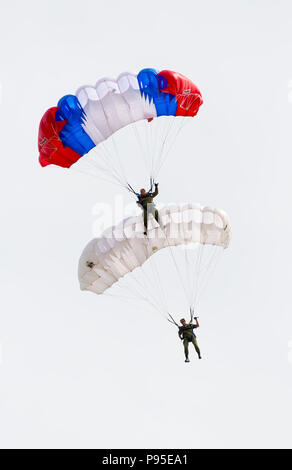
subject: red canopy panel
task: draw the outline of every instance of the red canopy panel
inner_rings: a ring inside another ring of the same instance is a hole
[[[176,96],[176,99],[178,104],[177,109],[176,116],[189,116],[193,117],[197,114],[200,106],[202,105],[203,101],[201,93],[197,86],[190,80],[186,77],[179,73],[167,70],[163,70],[157,75],[163,77],[167,80],[167,86],[159,90]]]
[[[38,145],[39,151],[39,161],[42,167],[53,164],[66,168],[68,168],[79,160],[81,155],[68,147],[65,148],[59,136],[59,134],[67,122],[67,120],[57,121],[55,119],[56,111],[60,108],[56,107],[52,107],[46,111],[39,125]]]

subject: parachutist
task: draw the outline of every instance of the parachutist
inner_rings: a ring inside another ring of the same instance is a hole
[[[186,323],[186,321],[184,318],[180,320],[181,324],[183,325],[179,327],[179,329],[178,334],[180,339],[183,340],[184,349],[185,355],[185,362],[189,362],[189,351],[188,346],[189,342],[192,342],[198,355],[198,358],[201,359],[201,355],[200,350],[197,343],[196,337],[193,331],[194,329],[199,328],[198,316],[193,319],[197,322],[195,324],[191,323]]]
[[[156,208],[154,202],[153,204],[153,199],[157,196],[159,192],[158,189],[158,183],[155,183],[155,191],[153,192],[152,193],[151,189],[147,192],[143,187],[140,191],[140,193],[136,193],[138,200],[136,201],[143,211],[144,226],[145,228],[144,235],[147,235],[148,221],[148,214],[152,214],[156,221],[160,224],[158,211]]]

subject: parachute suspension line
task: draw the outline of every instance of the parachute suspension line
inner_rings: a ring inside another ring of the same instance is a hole
[[[209,282],[210,279],[222,255],[222,250],[221,252],[217,252],[215,256],[213,261],[214,261],[213,267],[209,269],[209,270],[206,274],[204,281],[202,284],[199,292],[198,295],[201,296]]]
[[[168,116],[166,120],[163,116],[159,119],[165,119],[166,123],[165,127],[165,131],[162,135],[160,147],[158,152],[157,153],[154,171],[155,178],[157,178],[158,177],[159,169],[164,158],[164,155],[169,142],[169,139],[172,134],[173,128],[175,129],[178,118]]]
[[[191,306],[192,286],[192,278],[193,274],[191,268],[191,263],[189,262],[189,258],[188,254],[190,250],[187,246],[187,245],[181,247],[184,251],[185,262],[183,264],[182,262],[181,275],[181,279],[183,270],[185,274],[186,285],[185,288],[186,296],[189,306]]]
[[[150,142],[150,132],[152,125],[151,127],[152,122],[147,122],[149,121],[144,119],[143,122],[143,135],[144,135],[143,139],[146,143],[145,148],[145,152],[147,164],[147,173],[150,177],[151,178],[152,177],[152,173],[151,160],[152,154]]]
[[[156,298],[153,292],[153,286],[150,279],[148,277],[147,272],[143,270],[143,268],[143,264],[139,267],[142,268],[142,269],[138,270],[139,269],[134,269],[132,272],[132,276],[135,280],[139,286],[143,293],[143,296],[144,300],[148,301],[153,305],[155,304],[157,310],[160,310],[159,303]],[[142,280],[139,279],[139,274],[143,271],[144,271],[144,275]],[[146,281],[148,281],[149,285],[148,286]],[[145,294],[145,290],[146,292],[146,297]]]
[[[191,265],[192,267],[193,265],[193,271],[192,269],[193,274],[192,278],[191,287],[190,292],[191,290],[191,300],[190,305],[192,309],[195,309],[195,300],[197,284],[198,280],[198,276],[200,260],[201,253],[202,249],[202,246],[199,242],[196,247],[196,253],[193,260],[190,254],[190,258],[189,261]]]
[[[147,143],[148,157],[151,164],[150,177],[155,181],[156,175],[156,168],[159,163],[166,141],[168,135],[173,122],[170,116],[159,116],[159,118],[155,118],[150,122],[144,121],[145,134]]]
[[[147,120],[143,120],[144,130],[144,139],[146,142],[146,154],[148,165],[147,172],[149,172],[150,180],[154,180],[153,170],[155,158],[155,150],[157,135],[157,129],[159,125],[159,120],[156,116],[152,121],[148,122]]]
[[[207,253],[204,262],[202,266],[201,271],[203,273],[207,272],[208,268],[208,267],[212,261],[212,257],[213,258],[216,256],[217,250],[218,247],[213,245],[207,245],[206,249],[209,246],[211,254],[210,252],[209,256]],[[215,249],[210,249],[213,248]]]
[[[169,116],[160,116],[159,119],[160,126],[159,131],[159,140],[157,135],[155,150],[154,154],[155,156],[155,164],[159,158],[161,154],[161,150],[163,146],[163,144],[168,126],[171,120]]]
[[[198,293],[199,295],[201,276],[201,267],[203,255],[203,248],[207,248],[205,246],[200,245],[199,248],[199,252],[197,256],[195,273],[196,271],[196,278],[194,279],[193,298],[192,305],[194,309],[196,307],[199,297]]]
[[[149,142],[150,154],[151,168],[150,177],[153,181],[155,176],[154,174],[155,154],[155,148],[153,145],[153,138],[154,140],[158,138],[157,132],[155,132],[155,130],[157,131],[157,125],[159,124],[157,118],[154,120],[148,123],[148,137],[150,134],[150,144]],[[154,133],[154,138],[153,136]]]
[[[191,305],[192,287],[192,278],[191,263],[189,257],[189,253],[190,249],[186,246],[184,248],[185,259],[186,273],[186,277],[188,285],[188,292],[190,292],[190,307]]]
[[[148,282],[149,288],[148,293],[149,297],[148,301],[149,300],[153,305],[155,301],[156,307],[156,309],[160,311],[163,314],[164,318],[168,311],[167,309],[166,302],[165,304],[163,300],[163,296],[162,294],[159,301],[159,294],[157,298],[153,291],[155,287],[155,283],[152,281],[143,265],[141,267],[141,272],[143,272],[143,281],[145,281],[145,277]],[[158,289],[158,293],[161,294],[161,290]],[[151,263],[149,263],[151,267]],[[152,302],[151,300],[152,297]]]
[[[93,148],[89,155],[86,155],[86,160],[82,158],[82,164],[84,164],[84,160],[87,164],[89,160],[90,161],[93,167],[100,172],[103,171],[101,172],[109,173],[109,170],[102,167],[99,162],[100,157],[99,152],[100,148],[98,145],[98,148],[96,147]],[[98,161],[95,160],[95,158],[92,158],[93,153],[94,154],[98,156]],[[115,178],[118,180],[120,179],[115,174]],[[104,156],[101,152],[101,157],[104,158]],[[89,170],[91,170],[90,166],[88,166]],[[113,176],[111,173],[111,177]]]
[[[115,140],[114,133],[111,137],[111,141],[113,145],[113,146],[121,171],[122,174],[125,182],[127,183],[127,179],[124,165],[123,164],[122,158],[120,158],[120,152],[118,151],[118,147]]]
[[[208,260],[197,272],[197,283],[193,293],[193,306],[197,305],[203,289],[205,288],[210,277],[213,271],[213,269],[211,270],[212,263],[216,260],[216,258],[220,252],[218,251],[218,247],[213,246],[209,246],[212,250]],[[200,266],[201,264],[201,259],[200,261]]]
[[[109,297],[113,297],[111,298],[122,300],[131,304],[131,302],[136,301],[137,301],[137,297],[131,296],[126,297],[122,295],[116,294],[111,294],[106,292],[105,291],[103,295]],[[122,287],[121,289],[123,289]],[[140,301],[140,298],[139,299]]]
[[[189,303],[190,300],[189,295],[186,288],[184,283],[183,280],[181,272],[179,268],[176,260],[172,249],[173,247],[170,245],[169,240],[165,231],[163,230],[161,231],[163,232],[169,248],[170,248],[170,252],[176,269],[178,276],[179,279],[186,297],[187,302]]]
[[[193,291],[192,289],[193,294],[191,302],[191,308],[194,310],[196,306],[199,278],[200,269],[202,257],[202,253],[204,245],[202,245],[199,243],[198,251],[195,264],[195,273],[193,287]]]
[[[149,260],[149,264],[153,274],[155,278],[156,276],[158,287],[158,291],[161,295],[161,303],[163,307],[166,314],[168,314],[168,309],[166,296],[165,291],[163,287],[157,266],[155,261],[151,255],[150,254]],[[147,238],[149,248],[151,248],[150,242],[148,238],[147,236]]]
[[[100,171],[102,171],[108,173],[118,181],[123,188],[125,185],[125,183],[116,170],[113,164],[112,159],[112,155],[102,141],[99,145],[92,149],[93,153],[95,154],[97,158],[96,159],[94,158],[91,160],[94,166]],[[100,164],[99,163],[99,159],[102,158],[106,168],[102,168]]]
[[[79,167],[79,166],[74,165],[70,168],[80,173],[82,173],[93,177],[96,176],[93,168],[91,167],[93,166],[87,166],[88,170],[87,172],[85,168],[84,169]],[[117,180],[104,177],[105,176],[101,177],[99,173],[98,176],[98,177],[103,180],[108,182],[111,184],[124,188],[124,185],[119,182],[121,181],[117,181]],[[93,165],[95,169],[97,169],[100,173],[101,169],[94,165]],[[113,178],[113,175],[110,176]],[[84,161],[83,164],[84,166]]]
[[[152,295],[154,296],[153,291],[153,286],[155,286],[155,283],[151,282],[151,279],[148,274],[144,266],[142,264],[141,269],[142,273],[143,271],[144,276],[148,282],[149,286],[150,286],[151,294]],[[158,289],[158,291],[161,295],[161,290]],[[163,301],[160,300],[160,304],[163,304]],[[149,263],[151,268],[152,270],[152,266],[151,263]],[[162,306],[165,308],[165,305]],[[165,310],[167,310],[166,308]]]
[[[106,146],[104,142],[101,142],[101,151],[102,149],[104,153],[104,157],[106,162],[110,168],[111,171],[115,173],[120,180],[123,181],[121,177],[115,167],[114,159],[112,154]],[[126,179],[124,176],[124,181],[125,183]],[[108,156],[108,158],[105,157]],[[122,173],[123,175],[123,172]]]
[[[180,328],[179,326],[175,321],[173,317],[172,317],[170,313],[168,313],[169,318],[167,318],[168,321],[173,324],[179,328]]]
[[[216,248],[212,255],[210,260],[209,261],[209,267],[208,265],[205,271],[204,276],[205,277],[202,277],[201,285],[199,286],[197,294],[197,299],[199,300],[209,281],[222,255],[223,250],[224,249],[220,247],[216,247]],[[212,266],[213,263],[213,268]]]
[[[141,301],[148,303],[152,306],[152,308],[165,318],[165,316],[163,312],[159,307],[159,305],[154,302],[149,298],[148,298],[140,293],[140,292],[135,285],[131,285],[131,289],[128,285],[118,285],[114,286],[117,287],[121,289],[121,290],[125,290],[133,294],[133,290],[135,291],[134,296],[131,295],[127,297],[117,294],[110,294],[106,292],[103,294],[114,298],[123,300],[127,302],[131,302],[130,301],[129,299]]]
[[[132,273],[135,271],[132,271],[131,274],[132,275],[130,285],[127,285],[127,280],[123,279],[123,285],[119,286],[119,285],[116,286],[128,291],[132,293],[134,292],[137,296],[135,298],[139,300],[148,301],[148,300],[143,290],[143,286],[142,286],[140,281],[136,279],[135,275]]]
[[[146,153],[148,164],[148,171],[150,178],[150,180],[153,176],[153,158],[152,137],[152,133],[153,125],[155,121],[153,120],[149,122],[148,120],[143,120],[144,126],[144,134],[146,142]],[[156,119],[158,118],[153,118]]]
[[[163,116],[158,117],[155,122],[152,127],[151,125],[152,130],[152,134],[154,134],[154,137],[152,137],[152,146],[151,167],[151,175],[154,180],[156,176],[155,173],[155,169],[159,155],[159,150],[161,139],[162,135],[163,137],[164,125],[165,125]]]
[[[128,183],[127,184],[126,189],[130,192],[134,194],[136,197],[137,195],[137,194],[134,188]]]
[[[131,287],[126,283],[125,279],[123,279],[121,285],[117,284],[114,286],[121,289],[121,290],[125,290],[131,293],[132,295],[134,291],[134,297],[130,297],[135,299],[133,300],[145,300],[145,298],[141,293],[135,284],[136,283],[131,283]],[[121,283],[121,280],[120,281]]]
[[[168,125],[166,131],[166,132],[162,140],[161,147],[161,148],[158,155],[153,172],[153,173],[156,178],[157,172],[157,168],[159,167],[165,151],[166,145],[170,136],[175,122],[176,117],[170,117],[170,115],[168,120]]]
[[[155,177],[154,172],[154,168],[156,157],[156,153],[157,143],[159,138],[161,125],[162,123],[162,119],[157,117],[147,124],[147,137],[149,144],[149,149],[150,153],[149,156],[149,160],[151,163],[151,169],[150,176],[153,180]]]
[[[161,128],[159,136],[159,140],[157,142],[157,146],[155,160],[155,167],[157,167],[157,165],[162,156],[168,133],[169,130],[173,122],[173,120],[171,116],[163,116],[159,119],[162,121]]]
[[[106,297],[111,297],[115,299],[119,299],[131,304],[132,305],[133,300],[136,301],[138,300],[139,301],[147,303],[164,318],[165,318],[165,316],[162,312],[155,304],[151,302],[151,300],[145,298],[141,298],[141,296],[136,296],[134,297],[130,296],[126,297],[118,294],[110,294],[106,292],[102,295],[108,296]],[[121,287],[122,286],[118,286],[122,289],[125,289],[125,286]],[[128,289],[131,293],[131,289],[129,288]]]
[[[116,170],[113,165],[109,164],[111,163],[111,157],[108,151],[105,146],[104,147],[103,143],[99,144],[99,149],[93,148],[95,149],[92,149],[94,153],[98,158],[102,156],[106,168],[102,168],[97,162],[94,158],[92,162],[96,168],[100,171],[102,171],[108,173],[123,187],[125,187],[125,183]],[[106,157],[106,151],[109,155],[109,158]]]
[[[148,282],[150,287],[150,291],[148,291],[149,298],[150,297],[154,297],[155,301],[157,305],[161,304],[161,311],[163,311],[166,315],[168,312],[166,297],[164,291],[155,262],[152,260],[152,256],[150,255],[149,259],[148,257],[149,264],[153,274],[153,277],[156,277],[158,283],[152,282],[151,283],[151,279],[146,271],[146,270],[142,264],[141,268],[141,272],[143,272],[145,277],[144,279],[143,277],[143,282],[145,282],[145,278]],[[160,302],[159,300],[158,302],[156,297],[153,293],[153,291],[156,286],[157,283],[159,285],[158,292],[158,299],[160,295]],[[150,250],[151,248],[150,243],[148,238],[147,236],[147,240]],[[146,255],[148,254],[146,251]]]
[[[170,135],[171,135],[172,129],[175,124],[175,120],[176,118],[172,116],[169,116],[169,117],[165,119],[165,125],[164,130],[160,143],[160,147],[158,150],[158,154],[156,158],[155,166],[154,171],[154,175],[157,176],[157,167],[158,169],[162,161],[166,146]]]
[[[202,284],[204,280],[204,276],[206,278],[208,275],[210,271],[210,268],[215,261],[218,256],[219,252],[218,247],[212,246],[212,248],[215,248],[212,251],[211,255],[210,255],[208,260],[203,264],[201,270],[202,282]],[[211,247],[211,246],[209,247],[210,249]]]
[[[143,290],[145,287],[147,290],[147,294],[149,298],[152,296],[157,304],[160,304],[157,301],[153,292],[153,287],[150,279],[149,278],[147,273],[142,264],[140,267],[140,271],[136,270],[135,274],[138,278],[138,274],[141,272],[143,272],[143,279],[141,280],[138,279],[139,282]],[[148,286],[147,284],[145,281],[149,282],[148,283]],[[134,271],[132,271],[132,274],[134,274]]]
[[[155,179],[154,170],[154,166],[155,164],[158,141],[158,137],[161,133],[161,128],[163,124],[163,119],[164,118],[160,117],[155,119],[149,123],[148,132],[148,141],[150,138],[150,145],[149,143],[150,152],[149,159],[150,157],[151,165],[151,178]]]
[[[143,123],[141,123],[142,145],[145,153],[148,166],[148,170],[150,170],[149,159],[150,155],[149,142],[149,136],[148,138],[149,130],[149,126],[150,124],[148,120],[147,119],[143,119]],[[144,146],[143,144],[144,141]],[[146,141],[146,146],[145,144]]]
[[[183,117],[181,119],[175,127],[175,130],[172,135],[172,140],[169,141],[168,147],[169,148],[165,149],[164,154],[157,169],[157,177],[161,170],[161,169],[166,161],[176,141],[176,140],[182,129],[186,124],[186,122]],[[179,120],[178,119],[177,116],[175,119]]]
[[[174,136],[172,142],[170,142],[169,146],[158,169],[157,168],[156,178],[157,178],[161,170],[161,169],[165,163],[169,154],[172,149],[177,138],[181,131],[185,126],[187,122],[185,122],[182,120],[179,127]]]
[[[142,292],[141,296],[143,300],[147,302],[155,308],[160,314],[164,315],[163,309],[160,308],[159,303],[153,294],[151,287],[151,286],[147,288],[144,283],[137,278],[138,277],[138,273],[136,272],[134,273],[135,270],[131,273],[134,278],[134,279],[142,291]],[[146,296],[145,293],[145,286],[146,288]]]
[[[147,300],[147,296],[146,298],[143,290],[143,286],[139,280],[137,280],[135,274],[133,270],[132,273],[131,271],[133,281],[135,281],[136,282],[131,283],[131,289],[128,285],[124,285],[123,287],[130,291],[134,290],[138,299]],[[124,279],[124,284],[126,283]]]
[[[133,128],[132,129],[135,135],[135,137],[139,145],[145,167],[146,172],[149,173],[149,166],[147,162],[147,150],[145,153],[145,150],[143,146],[141,137],[137,128],[137,126],[136,122],[132,123],[135,125],[129,127]]]
[[[147,299],[146,302],[147,302],[160,314],[163,318],[167,318],[166,317],[163,311],[149,299]]]
[[[187,286],[187,291],[189,294],[189,301],[190,309],[191,311],[192,297],[192,292],[193,276],[194,276],[192,268],[192,260],[191,256],[193,252],[193,249],[186,244],[183,246],[185,261],[184,265],[185,267],[185,271]],[[188,234],[189,232],[187,226],[185,227],[183,222],[183,216],[181,216],[181,221],[182,223],[181,230],[183,230],[185,239],[188,239]]]

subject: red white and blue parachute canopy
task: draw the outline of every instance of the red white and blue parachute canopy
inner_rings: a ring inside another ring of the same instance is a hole
[[[95,86],[83,86],[78,89],[75,95],[67,95],[60,99],[57,107],[51,108],[45,113],[40,123],[38,144],[40,156],[39,161],[42,166],[53,164],[68,168],[93,148],[107,139],[118,130],[137,121],[144,120],[150,121],[161,116],[177,116],[194,117],[198,111],[203,102],[200,91],[193,82],[179,73],[166,70],[159,72],[154,69],[144,69],[136,75],[129,73],[123,73],[116,79],[104,78],[98,81]]]

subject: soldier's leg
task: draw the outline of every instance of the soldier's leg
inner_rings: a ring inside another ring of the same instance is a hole
[[[160,221],[159,212],[155,207],[151,205],[150,209],[150,213],[151,213],[158,224],[160,225]]]
[[[201,355],[199,347],[197,341],[195,337],[193,337],[192,340],[192,342],[198,355],[199,359],[201,358]]]
[[[156,208],[154,214],[155,220],[156,220],[158,224],[160,224],[159,217],[159,213],[157,209]]]
[[[147,207],[149,217],[151,215],[152,215],[154,219],[155,218],[156,220],[156,213],[155,209],[152,204],[148,204],[148,209]]]
[[[188,344],[188,340],[186,339],[183,340],[184,350],[186,360],[188,360],[189,353]]]
[[[144,208],[143,210],[144,224],[145,232],[147,232],[148,223],[148,219],[147,208]]]

